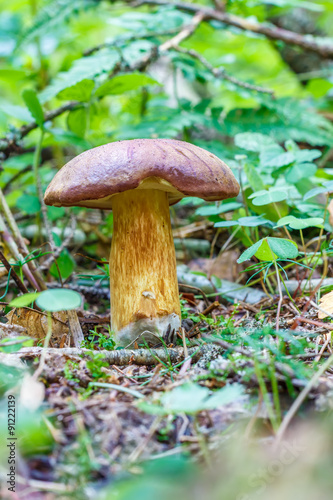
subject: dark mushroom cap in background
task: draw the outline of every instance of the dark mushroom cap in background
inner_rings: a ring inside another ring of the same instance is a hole
[[[227,165],[213,154],[201,148],[186,142],[167,139],[137,139],[114,142],[84,152],[71,160],[57,173],[47,189],[44,197],[46,205],[63,206],[80,206],[92,208],[112,208],[112,196],[128,190],[137,189],[158,189],[169,192],[169,204],[175,203],[185,196],[198,197],[208,201],[220,200],[236,196],[239,191],[239,186],[233,174]]]

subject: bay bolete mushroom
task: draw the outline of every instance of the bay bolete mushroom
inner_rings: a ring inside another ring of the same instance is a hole
[[[204,149],[182,141],[166,139],[137,139],[110,143],[84,152],[67,163],[56,175],[46,190],[44,202],[48,205],[69,207],[74,206],[113,210],[114,222],[110,259],[111,325],[119,345],[127,345],[141,336],[154,343],[160,336],[169,341],[180,326],[180,307],[176,268],[176,260],[170,221],[169,206],[188,196],[199,197],[208,201],[222,200],[236,196],[239,191],[239,186],[229,167],[217,157]]]

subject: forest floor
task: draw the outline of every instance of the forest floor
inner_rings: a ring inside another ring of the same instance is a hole
[[[256,304],[239,303],[227,306],[214,301],[208,308],[204,301],[187,296],[187,305],[183,307],[183,335],[177,340],[178,346],[164,345],[146,349],[142,360],[135,349],[129,353],[129,363],[122,366],[117,358],[117,351],[103,350],[109,338],[104,316],[100,316],[101,328],[95,329],[98,315],[85,312],[81,323],[89,350],[48,349],[38,380],[33,374],[39,368],[41,348],[26,347],[15,353],[1,355],[0,361],[12,370],[9,378],[17,380],[19,397],[18,420],[23,422],[22,441],[23,445],[19,468],[18,485],[19,497],[13,497],[3,488],[1,498],[39,499],[71,498],[113,498],[109,486],[116,484],[117,498],[132,498],[121,493],[122,482],[133,485],[134,499],[143,470],[150,478],[163,477],[163,482],[173,470],[183,470],[173,486],[185,485],[189,495],[194,475],[187,470],[190,465],[208,471],[215,470],[215,484],[219,483],[216,464],[242,441],[242,451],[237,460],[230,491],[237,491],[240,462],[249,453],[259,469],[270,460],[274,465],[274,456],[304,422],[329,415],[333,406],[333,372],[324,364],[330,363],[332,323],[318,319],[318,309],[309,305],[309,298],[283,299],[279,321],[279,331],[275,330],[279,297],[267,298]],[[294,452],[294,461],[299,458],[308,432],[306,428]],[[265,458],[250,450],[254,442],[263,446]],[[324,438],[319,438],[318,453],[323,454]],[[178,349],[177,360],[170,359],[174,348]],[[22,414],[27,407],[32,420]],[[221,474],[228,477],[225,462]],[[157,470],[150,471],[152,464],[159,464]],[[238,498],[235,493],[229,494],[228,498]],[[211,486],[206,484],[212,498]]]

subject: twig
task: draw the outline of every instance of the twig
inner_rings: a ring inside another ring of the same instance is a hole
[[[276,435],[276,437],[274,446],[276,449],[279,445],[290,423],[294,417],[296,413],[314,386],[318,381],[321,376],[330,366],[333,362],[333,356],[332,354],[318,370],[301,392],[293,403],[285,416],[279,429]]]
[[[205,316],[212,312],[214,310],[220,307],[220,303],[217,301],[215,301],[204,310],[201,314]]]
[[[4,220],[0,214],[0,234],[5,242],[10,252],[15,260],[23,262],[24,258],[20,252],[13,238],[7,229]],[[30,269],[27,263],[22,265],[22,271],[25,276],[34,290],[40,291],[40,287]]]
[[[10,138],[8,137],[1,138],[0,143],[0,149],[7,157],[12,152],[17,150],[19,148],[17,142],[23,138],[34,129],[38,128],[37,122],[33,121],[28,124],[21,127],[16,131],[15,136]],[[73,109],[80,104],[76,101],[70,101],[64,105],[57,108],[56,109],[45,114],[45,122],[50,121],[64,113]]]
[[[171,2],[168,0],[138,0],[130,3],[136,7],[143,5],[153,5],[168,6],[172,5],[180,10],[193,13],[200,13],[204,14],[206,20],[215,20],[227,25],[233,26],[245,31],[261,34],[272,40],[280,40],[288,44],[295,45],[309,51],[314,52],[325,58],[333,58],[333,44],[329,44],[329,40],[317,38],[310,35],[305,36],[298,33],[277,27],[268,23],[264,24],[234,15],[212,9],[201,5],[182,2]]]
[[[136,398],[140,399],[144,396],[139,392],[134,390],[120,385],[109,383],[89,382],[89,386],[93,387],[108,388],[121,392],[129,394]]]
[[[11,239],[15,245],[16,249],[17,249],[16,254],[12,256],[18,260],[23,260],[21,253],[22,252],[26,257],[29,253],[28,249],[14,218],[4,196],[3,192],[0,187],[0,208],[3,212],[8,222],[8,224],[13,234],[16,241],[11,237]],[[46,285],[42,276],[38,270],[33,260],[30,260],[27,266],[30,271],[34,284],[30,280],[26,274],[27,278],[34,288],[38,291],[46,290],[47,289]],[[19,251],[17,247],[21,250]]]
[[[95,52],[100,50],[104,48],[117,46],[132,42],[136,40],[145,39],[155,38],[160,37],[173,35],[179,32],[179,27],[161,32],[153,32],[155,33],[148,32],[138,35],[133,35],[133,36],[113,41],[100,44],[85,51],[82,55],[86,57],[89,56]]]
[[[294,320],[294,325],[292,326],[296,325],[296,327],[299,322],[310,324],[319,327],[324,328],[328,330],[333,330],[333,325],[329,323],[325,323],[320,321],[313,320],[299,316],[301,317],[296,317]],[[292,329],[296,329],[293,327],[292,327]]]
[[[176,47],[183,41],[191,36],[205,18],[205,14],[198,10],[198,11],[193,18],[190,24],[184,27],[178,34],[161,45],[160,44],[159,51],[161,52],[169,50]]]
[[[17,274],[4,255],[0,249],[0,259],[4,266],[7,270],[9,275],[11,276],[22,293],[28,293],[28,290]]]
[[[215,78],[220,78],[228,81],[238,86],[246,89],[269,94],[273,96],[274,94],[274,90],[255,85],[242,81],[228,74],[224,68],[216,68],[206,59],[202,55],[196,51],[192,49],[187,49],[177,46],[171,47],[178,52],[188,55],[193,58],[196,59],[212,73]]]

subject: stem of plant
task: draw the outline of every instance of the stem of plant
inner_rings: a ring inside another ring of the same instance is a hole
[[[276,272],[277,281],[278,285],[278,289],[280,297],[278,304],[276,320],[276,329],[278,332],[279,328],[279,324],[280,312],[283,300],[283,295],[282,291],[280,275],[279,270],[277,265],[276,260],[274,260],[274,264]]]
[[[273,205],[276,211],[279,218],[279,219],[283,218],[281,216],[281,214],[276,203],[277,202],[273,202]],[[292,240],[291,236],[286,226],[283,226],[284,230],[286,233],[287,237],[291,240]]]

